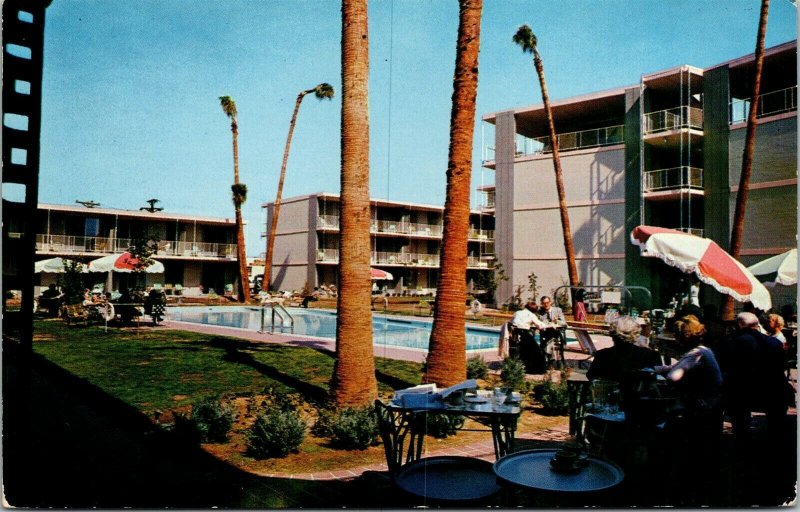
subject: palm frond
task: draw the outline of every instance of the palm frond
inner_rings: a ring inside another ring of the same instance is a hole
[[[232,195],[232,199],[235,205],[239,206],[245,203],[247,199],[248,188],[245,184],[240,183],[238,184],[233,184],[231,187]]]
[[[314,93],[318,99],[332,99],[334,96],[334,90],[333,86],[327,83],[321,83],[314,88]]]
[[[237,115],[237,111],[235,101],[229,96],[221,96],[219,98],[222,109],[225,114],[230,118],[235,118]]]
[[[520,46],[525,53],[533,53],[537,45],[537,39],[530,26],[522,24],[512,38],[513,42]]]

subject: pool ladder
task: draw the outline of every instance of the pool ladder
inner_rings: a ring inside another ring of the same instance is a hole
[[[282,331],[285,326],[285,319],[289,320],[290,333],[293,333],[294,329],[294,320],[291,314],[280,304],[275,302],[273,303],[266,303],[261,306],[261,326],[259,332],[262,333],[266,332],[265,325],[267,308],[271,309],[271,327],[270,332],[274,334],[276,323],[276,315],[280,320]]]

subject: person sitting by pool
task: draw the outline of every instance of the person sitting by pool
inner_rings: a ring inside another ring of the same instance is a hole
[[[545,365],[544,355],[534,339],[535,330],[545,327],[545,323],[537,315],[538,307],[535,301],[529,301],[524,308],[516,312],[511,320],[511,332],[509,352],[511,357],[518,356],[526,368],[526,373],[539,374],[544,373]]]
[[[40,296],[38,300],[39,308],[43,309],[47,309],[48,316],[53,317],[57,316],[63,293],[57,289],[56,284],[51,283],[45,291]]]
[[[315,287],[313,292],[309,295],[306,295],[303,299],[301,306],[303,308],[308,308],[308,306],[309,302],[314,301],[318,301],[320,295],[319,288]]]

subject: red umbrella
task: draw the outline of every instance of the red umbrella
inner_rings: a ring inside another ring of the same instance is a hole
[[[99,258],[90,262],[88,268],[92,272],[134,272],[138,264],[138,259],[134,257],[128,252],[116,255],[111,255]],[[154,259],[151,264],[144,269],[144,272],[151,273],[164,273],[164,264]]]
[[[751,301],[757,309],[767,310],[772,306],[768,290],[737,260],[711,240],[673,229],[642,225],[635,228],[631,234],[631,242],[642,249],[642,257],[656,257],[685,273],[693,273],[703,282],[741,302]]]
[[[393,280],[394,278],[392,274],[383,270],[375,268],[371,268],[371,280]]]

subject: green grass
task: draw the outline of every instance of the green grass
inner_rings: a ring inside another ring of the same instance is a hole
[[[204,398],[259,393],[266,388],[299,393],[310,403],[322,403],[328,398],[328,382],[332,373],[334,361],[333,354],[306,348],[275,344],[253,343],[229,337],[215,336],[174,330],[133,331],[110,328],[106,333],[101,327],[66,327],[61,321],[36,321],[35,327],[34,351],[73,374],[86,380],[110,395],[138,409],[149,416],[155,411],[185,406]],[[421,376],[420,363],[375,358],[381,393],[395,388],[419,384]]]

